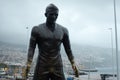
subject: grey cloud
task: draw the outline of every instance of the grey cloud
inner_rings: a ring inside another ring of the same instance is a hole
[[[45,0],[47,1],[39,0],[18,0],[0,0],[0,40],[5,41],[5,40],[13,43],[16,38],[16,43],[22,43],[23,41],[23,45],[26,41],[26,37],[25,35],[29,34],[30,36],[30,31],[33,26],[36,25],[41,24],[39,23],[45,22],[44,10],[49,3],[53,3],[57,5],[60,9],[60,13],[64,12],[62,13],[58,18],[58,23],[68,28],[69,29],[71,38],[75,38],[71,40],[75,43],[77,39],[77,42],[86,43],[85,41],[89,42],[90,40],[92,45],[94,43],[97,45],[103,44],[105,43],[99,40],[98,41],[98,36],[101,40],[101,38],[105,38],[104,34],[103,36],[99,35],[93,36],[96,40],[94,41],[93,39],[93,41],[89,39],[89,35],[82,35],[80,32],[81,32],[88,28],[93,27],[103,28],[113,27],[114,30],[114,25],[113,6],[113,1],[111,0],[70,0],[72,1],[64,0],[66,1],[59,0],[61,1],[55,0]],[[119,0],[116,0],[117,4],[116,3],[117,13],[118,27],[120,26],[120,21],[119,23],[120,18],[119,14],[120,14],[119,6],[120,2]],[[75,16],[74,15],[78,14],[80,17],[76,19],[76,20],[72,22],[70,19],[71,19]],[[82,36],[80,36],[79,40],[78,38],[75,37],[75,32],[76,32]],[[29,31],[27,34],[26,27],[29,27]],[[88,38],[86,37],[87,40],[83,40],[85,36],[88,36]],[[120,28],[118,28],[119,31],[118,32],[119,35]],[[15,36],[11,37],[9,37],[13,35]],[[65,13],[66,10],[67,13]],[[87,32],[88,34],[90,33],[88,32]],[[22,40],[22,42],[19,41]],[[20,36],[22,37],[17,37]],[[83,39],[80,39],[81,38],[83,38]],[[97,32],[96,34],[98,34]],[[120,42],[120,39],[119,40]]]

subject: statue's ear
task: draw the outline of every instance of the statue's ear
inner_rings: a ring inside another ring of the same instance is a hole
[[[47,13],[43,14],[47,17]]]

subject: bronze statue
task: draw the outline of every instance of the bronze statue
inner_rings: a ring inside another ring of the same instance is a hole
[[[37,26],[34,26],[31,32],[30,44],[29,45],[28,55],[26,71],[26,78],[28,75],[28,73],[30,69],[30,65],[31,65],[34,54],[35,49],[36,45],[38,45],[39,51],[39,53],[35,70],[33,80],[65,80],[63,69],[63,66],[60,52],[61,44],[62,43],[63,43],[66,53],[71,63],[73,69],[76,75],[77,78],[79,76],[78,71],[74,61],[74,57],[71,50],[69,38],[68,31],[66,28],[56,23],[56,22],[58,15],[59,9],[53,4],[49,4],[46,9],[45,15],[46,17],[46,22],[41,24]]]

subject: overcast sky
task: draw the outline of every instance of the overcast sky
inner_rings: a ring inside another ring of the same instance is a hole
[[[83,45],[85,44],[94,46],[111,47],[111,33],[109,29],[107,28],[112,28],[113,32],[113,41],[115,44],[114,23],[114,19],[113,4],[113,0],[0,0],[0,41],[8,42],[12,43],[23,44],[27,44],[30,35],[31,29],[33,26],[38,25],[44,22],[45,22],[46,19],[44,15],[45,9],[48,4],[53,3],[60,9],[59,14],[57,22],[58,23],[66,27],[69,31],[70,39],[71,43],[73,43]],[[116,0],[117,21],[118,35],[118,43],[120,44],[120,0]],[[28,27],[28,29],[25,28]],[[119,46],[120,48],[120,45],[117,46]]]

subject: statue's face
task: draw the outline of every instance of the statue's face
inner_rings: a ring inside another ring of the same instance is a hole
[[[55,23],[57,19],[58,15],[58,10],[51,10],[53,11],[48,11],[50,12],[46,13],[47,21],[50,23]]]

